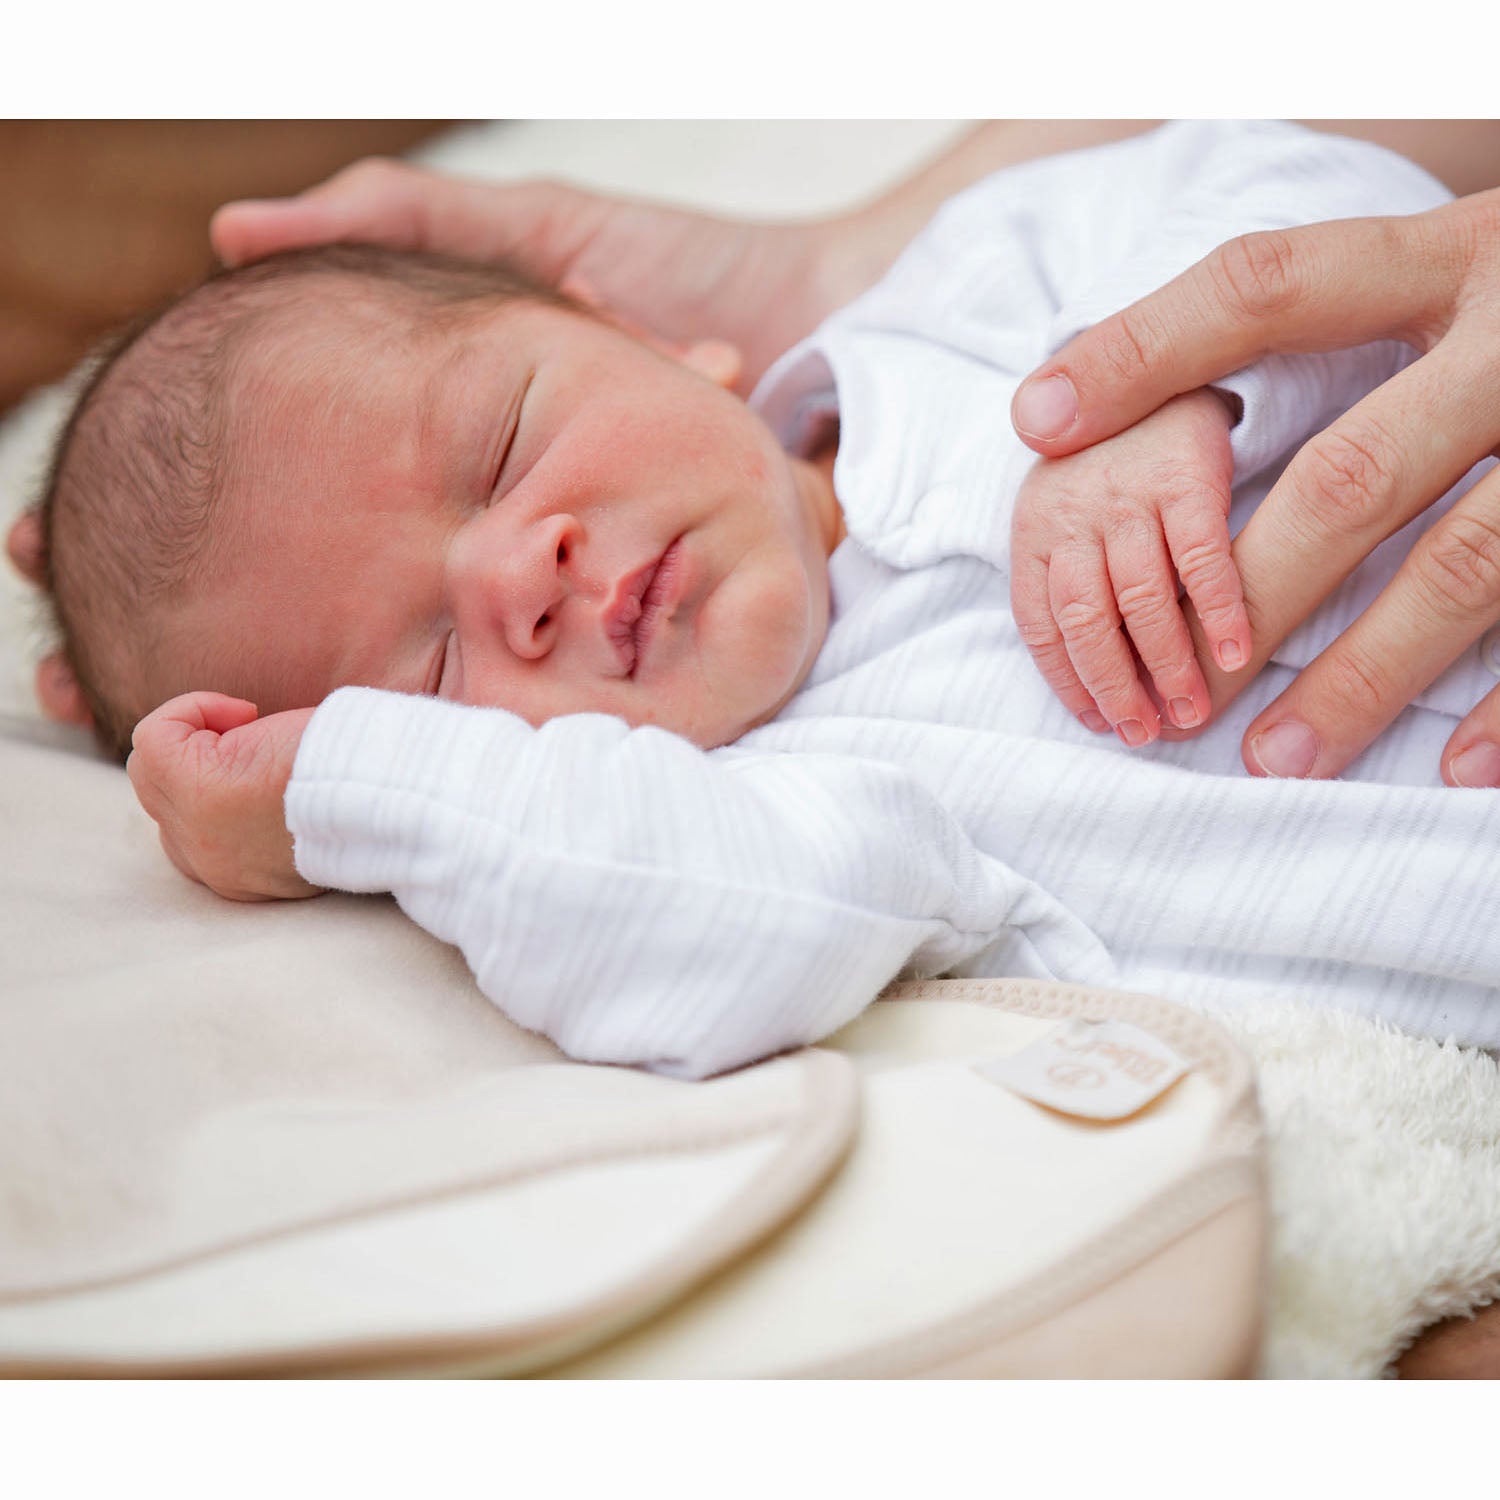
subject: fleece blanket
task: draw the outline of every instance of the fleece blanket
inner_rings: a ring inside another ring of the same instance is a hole
[[[477,994],[455,955],[412,928],[388,900],[333,897],[282,910],[231,908],[187,884],[166,864],[121,772],[94,757],[84,737],[40,722],[31,697],[30,675],[46,631],[19,580],[0,582],[0,1064],[0,1266],[25,1234],[88,1267],[91,1224],[119,1223],[169,1200],[184,1212],[183,1245],[195,1243],[194,1202],[207,1222],[232,1201],[235,1181],[293,1169],[277,1158],[261,1103],[327,1078],[328,1108],[345,1121],[360,1101],[337,1095],[339,1049],[352,1046],[409,1084],[414,1104],[453,1133],[456,1174],[493,1169],[472,1153],[471,1125],[489,1106],[474,1093],[473,1064],[508,1026]],[[1218,1015],[1256,1063],[1270,1146],[1273,1242],[1265,1376],[1380,1376],[1422,1327],[1500,1296],[1500,1069],[1489,1055],[1399,1035],[1358,1018],[1284,1005]],[[552,122],[462,129],[423,153],[432,163],[484,176],[551,175],[748,214],[800,214],[855,201],[902,173],[954,134],[947,124],[594,124]],[[164,1127],[184,1101],[222,1100],[218,1131],[178,1164],[172,1186],[133,1178],[107,1130],[111,1098],[138,1117],[159,1108]],[[66,394],[42,391],[0,426],[0,523],[32,497]],[[401,1137],[373,1127],[333,1132],[318,1174],[344,1174],[351,1196],[392,1191],[402,1172]],[[286,1016],[287,986],[307,995],[295,1037],[279,1033],[274,1047],[251,1046],[259,1020]],[[387,1023],[421,995],[425,1043],[419,1056]],[[552,1059],[551,1047],[506,1029],[502,1043]]]

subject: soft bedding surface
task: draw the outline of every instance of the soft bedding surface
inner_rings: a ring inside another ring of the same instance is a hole
[[[341,1050],[409,1077],[413,1095],[459,1122],[473,1102],[474,1064],[491,1047],[552,1058],[551,1046],[514,1029],[479,997],[457,956],[411,926],[389,901],[335,896],[284,907],[233,908],[182,880],[165,862],[121,772],[97,759],[83,736],[41,722],[32,703],[31,672],[44,639],[25,587],[7,574],[0,586],[0,1025],[0,1229],[25,1221],[87,1277],[91,1225],[151,1213],[161,1185],[132,1175],[130,1154],[109,1129],[115,1112],[135,1131],[164,1128],[194,1099],[220,1101],[215,1129],[177,1163],[200,1180],[205,1221],[218,1216],[238,1172],[274,1170],[254,1102],[303,1089],[309,1075],[335,1079]],[[1500,1068],[1486,1055],[1400,1036],[1353,1017],[1282,1006],[1220,1017],[1256,1061],[1270,1136],[1275,1233],[1266,1375],[1377,1375],[1426,1323],[1486,1303],[1500,1291]],[[943,123],[599,124],[552,122],[461,129],[421,153],[431,163],[485,176],[557,175],[614,189],[751,214],[799,214],[858,200],[951,138],[958,127]],[[0,520],[6,522],[33,495],[65,396],[42,391],[0,425]],[[355,1197],[390,1185],[362,1148],[322,1164]],[[293,1012],[300,1032],[271,1046],[249,1045],[261,1024],[284,1028]],[[390,1023],[395,1014],[422,1016],[422,1052]],[[273,1072],[248,1080],[242,1070],[257,1057]],[[400,1154],[393,1141],[378,1148],[395,1170]],[[289,991],[306,998],[295,1013],[284,1003]]]

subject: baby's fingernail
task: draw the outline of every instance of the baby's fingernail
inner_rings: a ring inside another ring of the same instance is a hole
[[[1192,700],[1186,697],[1179,697],[1172,700],[1169,705],[1169,713],[1177,727],[1185,729],[1195,727],[1201,720],[1201,715]]]
[[[1107,733],[1110,727],[1104,717],[1095,710],[1086,710],[1079,715],[1080,722],[1093,733]]]
[[[1078,419],[1078,403],[1073,386],[1066,376],[1055,375],[1023,384],[1016,396],[1012,413],[1013,423],[1019,433],[1041,439],[1055,439],[1068,431]]]
[[[1116,732],[1128,747],[1137,748],[1148,742],[1149,734],[1143,722],[1137,719],[1129,719],[1116,724]]]
[[[1223,640],[1216,646],[1216,656],[1221,669],[1227,672],[1237,671],[1244,665],[1245,653],[1239,642],[1235,640]]]
[[[1479,742],[1470,746],[1454,758],[1450,765],[1450,774],[1459,786],[1469,788],[1486,788],[1500,786],[1500,746],[1490,742]]]
[[[1318,755],[1318,740],[1309,727],[1294,721],[1285,721],[1257,734],[1248,745],[1251,755],[1265,775],[1278,778],[1295,779],[1306,777],[1312,770]]]

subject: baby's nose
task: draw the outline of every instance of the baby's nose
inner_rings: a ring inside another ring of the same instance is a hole
[[[500,609],[507,643],[516,655],[525,659],[540,659],[553,648],[560,628],[560,613],[566,600],[573,591],[574,564],[580,533],[579,525],[571,516],[553,516],[537,523],[519,545],[509,567],[502,569]]]

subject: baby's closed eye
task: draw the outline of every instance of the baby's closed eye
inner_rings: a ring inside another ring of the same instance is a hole
[[[457,676],[456,656],[457,652],[457,632],[450,629],[446,634],[428,676],[428,682],[423,691],[426,696],[446,697],[452,690]]]

